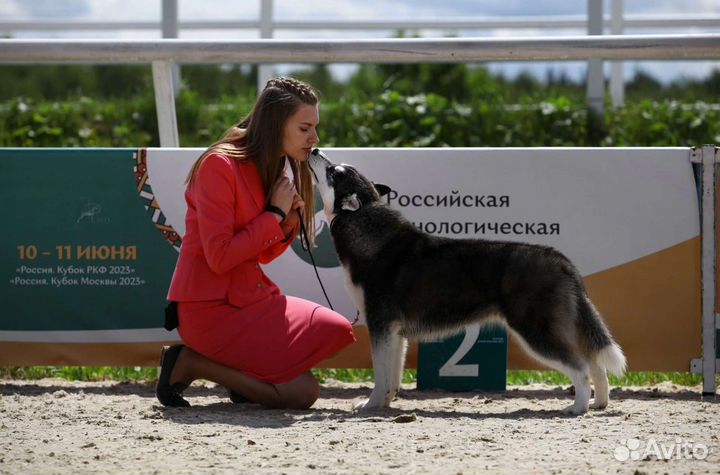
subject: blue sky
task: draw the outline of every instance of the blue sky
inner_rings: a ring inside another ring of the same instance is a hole
[[[357,20],[418,19],[499,16],[518,16],[585,15],[587,7],[587,0],[393,0],[320,0],[305,2],[293,0],[274,0],[274,17],[281,20],[298,19]],[[161,14],[161,0],[0,0],[0,20],[7,21],[32,19],[43,20],[113,21],[158,20]],[[260,0],[178,0],[180,20],[253,19],[258,18]],[[720,0],[624,0],[625,14],[648,15],[720,15]],[[665,83],[680,77],[705,77],[713,68],[720,68],[720,61],[710,62],[629,62],[625,64],[625,76],[630,77],[639,69],[649,72]],[[575,79],[583,78],[585,64],[576,62],[550,63],[493,63],[490,68],[511,76],[527,70],[543,78],[548,68],[565,72]],[[17,37],[79,37],[158,38],[160,33],[146,30],[138,32],[23,32]],[[468,31],[458,32],[463,36],[515,36],[570,35],[585,34],[582,30],[552,30],[522,30]],[[386,37],[390,32],[277,31],[276,37],[287,38],[312,37]],[[225,30],[221,31],[185,31],[180,34],[182,38],[257,38],[256,31]],[[628,34],[720,32],[720,27],[713,30],[649,30],[627,31]],[[346,74],[353,69],[347,65],[334,68],[340,76]],[[440,35],[448,32],[438,31],[426,31],[423,36]],[[609,11],[611,0],[605,0],[605,10]]]

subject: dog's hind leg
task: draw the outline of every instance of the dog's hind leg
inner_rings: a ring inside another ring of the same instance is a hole
[[[595,395],[593,403],[591,407],[594,409],[602,409],[606,408],[609,402],[609,387],[607,375],[607,371],[595,362],[590,363],[590,373],[595,391]]]
[[[355,406],[355,410],[366,410],[387,407],[395,395],[397,388],[398,374],[401,363],[396,360],[401,357],[402,339],[397,332],[387,328],[385,331],[378,335],[371,333],[371,340],[373,367],[375,375],[375,386],[368,400],[362,402]]]
[[[561,411],[565,414],[578,415],[588,412],[591,393],[590,379],[588,372],[588,364],[583,361],[574,361],[572,367],[568,362],[564,362],[533,354],[536,358],[552,368],[566,375],[571,381],[574,387],[575,395],[574,403]]]
[[[392,348],[393,372],[391,380],[392,384],[391,391],[391,400],[397,396],[402,380],[404,366],[407,348],[407,339],[397,334],[393,334],[392,341]]]
[[[567,414],[576,415],[582,414],[588,411],[591,392],[590,382],[588,375],[587,368],[575,369],[567,367],[561,371],[571,379],[575,389],[575,399],[574,404],[564,409],[563,412]]]
[[[566,375],[571,381],[574,387],[575,395],[574,403],[562,410],[563,413],[573,415],[580,415],[588,412],[591,393],[591,389],[587,363],[583,362],[578,362],[574,367],[560,361],[539,357],[538,359],[552,368]]]
[[[559,340],[545,340],[545,346],[537,344],[535,348],[529,344],[525,338],[516,330],[511,327],[509,329],[511,334],[528,354],[549,367],[564,374],[571,380],[575,390],[575,399],[573,404],[562,411],[567,414],[578,415],[588,412],[591,390],[588,372],[588,364],[578,355],[574,353]],[[553,353],[557,355],[564,355],[564,358],[553,357]]]

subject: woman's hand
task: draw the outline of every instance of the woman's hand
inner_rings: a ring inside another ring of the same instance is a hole
[[[297,192],[294,185],[286,175],[282,175],[275,183],[271,192],[270,204],[281,209],[286,215],[289,215],[295,201],[295,196],[297,196]]]

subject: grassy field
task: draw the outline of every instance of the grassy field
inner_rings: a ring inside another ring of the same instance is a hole
[[[30,367],[0,367],[0,379],[22,379],[29,380],[53,377],[74,381],[88,381],[111,380],[123,381],[134,380],[153,380],[157,378],[157,367],[122,367],[32,366]],[[667,381],[680,385],[691,386],[702,384],[702,376],[693,374],[676,372],[627,372],[623,378],[616,378],[610,375],[610,384],[617,386],[643,386],[652,385]],[[522,385],[536,383],[563,385],[569,385],[571,381],[563,375],[554,371],[524,371],[512,370],[507,372],[507,385]],[[371,381],[373,377],[373,371],[368,369],[317,369],[312,371],[320,381],[331,379],[347,382],[358,382]],[[405,370],[403,379],[405,383],[411,383],[416,381],[416,370]]]

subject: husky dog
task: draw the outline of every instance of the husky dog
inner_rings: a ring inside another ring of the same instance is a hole
[[[376,383],[369,399],[359,404],[356,409],[388,407],[400,385],[408,337],[422,340],[461,332],[467,324],[503,324],[530,355],[546,365],[567,375],[575,386],[575,401],[564,412],[576,415],[587,412],[591,395],[590,377],[595,389],[593,408],[604,409],[609,401],[608,371],[620,377],[626,368],[625,357],[589,298],[578,270],[563,254],[550,247],[520,243],[471,239],[455,239],[433,236],[421,231],[381,201],[381,194],[390,191],[375,185],[351,166],[334,164],[316,148],[311,154],[309,162],[327,216],[336,250],[345,272],[348,293],[366,322],[370,336]]]

